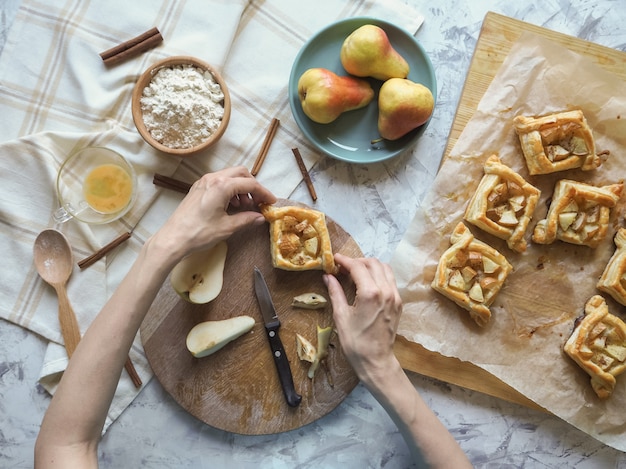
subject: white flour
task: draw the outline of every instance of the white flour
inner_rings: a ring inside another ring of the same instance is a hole
[[[224,98],[220,85],[216,83],[211,73],[191,65],[183,65],[159,69],[149,85],[145,87],[140,101],[145,125],[151,136],[164,145],[174,149],[191,148],[205,141],[217,130],[224,114],[222,102]]]

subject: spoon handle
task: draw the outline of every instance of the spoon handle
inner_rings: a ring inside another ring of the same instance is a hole
[[[59,304],[59,311],[58,313],[60,326],[68,357],[71,357],[81,338],[80,331],[76,317],[69,300],[66,289],[64,285],[57,285],[55,288],[57,292]]]

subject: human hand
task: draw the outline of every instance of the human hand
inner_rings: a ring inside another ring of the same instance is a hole
[[[256,223],[264,223],[265,219],[257,210],[259,203],[275,203],[276,197],[265,188],[243,167],[234,167],[206,174],[192,185],[189,192],[155,236],[168,246],[168,251],[173,253],[177,257],[181,257],[191,252],[208,248],[246,226]]]
[[[325,274],[324,278],[332,304],[335,323],[343,351],[358,376],[395,422],[408,445],[417,467],[439,467],[472,468],[470,463],[458,444],[421,397],[402,368],[393,351],[396,332],[402,311],[402,303],[391,267],[375,259],[354,259],[336,253],[335,260],[342,270],[351,276],[356,286],[356,297],[353,305],[349,305],[341,285],[334,276]]]
[[[351,276],[356,286],[356,297],[353,305],[349,305],[339,281],[333,276],[325,274],[324,278],[333,308],[334,319],[344,353],[357,374],[363,380],[368,380],[379,371],[386,369],[395,358],[393,346],[402,308],[402,303],[391,267],[374,258],[362,259],[355,259],[336,253],[335,260],[345,272]]]

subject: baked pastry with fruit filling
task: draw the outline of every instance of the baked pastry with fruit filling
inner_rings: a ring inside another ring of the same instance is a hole
[[[534,242],[541,244],[550,244],[557,239],[573,244],[584,245],[594,248],[605,238],[609,225],[610,209],[614,207],[620,198],[623,188],[623,182],[599,187],[570,180],[564,179],[558,181],[555,187],[550,207],[545,219],[539,221],[535,227],[532,238]]]
[[[572,110],[539,117],[516,116],[513,121],[514,128],[519,138],[528,169],[531,175],[551,173],[570,169],[579,168],[585,171],[596,169],[602,164],[602,159],[596,152],[594,139],[590,128],[581,110]]]
[[[484,164],[484,175],[480,182],[465,211],[464,219],[485,231],[499,238],[506,240],[508,247],[517,252],[524,252],[528,246],[524,237],[540,195],[540,191],[529,183],[521,176],[510,168],[502,163],[496,155],[491,155]]]
[[[605,399],[611,396],[616,384],[616,377],[626,370],[626,324],[619,318],[611,314],[605,301],[600,295],[595,295],[586,302],[584,316],[577,319],[572,335],[568,339],[563,350],[582,368],[591,376],[591,386],[599,398]]]
[[[339,269],[335,266],[329,232],[327,227],[324,213],[312,209],[295,206],[278,207],[271,205],[264,204],[259,207],[261,212],[270,225],[270,247],[273,266],[280,269],[293,271],[322,270],[328,273],[336,273]]]
[[[437,267],[436,273],[431,285],[434,289],[468,311],[470,315],[479,326],[485,326],[491,318],[490,306],[503,285],[512,267],[505,257],[494,248],[476,239],[464,223],[459,222],[450,236],[451,246],[442,254]]]
[[[607,264],[597,284],[597,288],[602,291],[611,295],[619,303],[626,306],[626,228],[620,228],[614,238],[616,250]]]

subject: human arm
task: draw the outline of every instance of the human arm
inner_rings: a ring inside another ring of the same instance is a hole
[[[352,277],[356,286],[356,297],[353,305],[349,305],[343,290],[337,279],[329,274],[324,277],[332,304],[335,323],[343,351],[359,378],[395,422],[408,445],[416,462],[429,467],[454,468],[472,467],[459,445],[437,417],[423,400],[403,370],[393,351],[393,346],[402,309],[402,304],[391,267],[375,259],[354,259],[336,253],[335,259],[342,269]]]
[[[130,270],[88,329],[76,348],[43,420],[35,448],[35,468],[72,467],[97,467],[97,447],[105,420],[127,356],[140,325],[169,272],[180,259],[192,251],[209,248],[243,227],[256,223],[264,223],[263,215],[253,210],[260,202],[273,203],[276,198],[265,189],[243,168],[232,168],[206,175],[196,182],[171,216],[154,236],[147,240]],[[229,208],[237,208],[237,213],[229,213]]]

